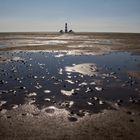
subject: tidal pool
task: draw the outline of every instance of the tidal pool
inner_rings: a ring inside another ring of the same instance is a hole
[[[114,104],[125,106],[125,105],[138,104],[140,103],[140,82],[139,78],[135,77],[131,77],[128,73],[130,71],[140,71],[140,56],[125,52],[115,52],[102,55],[71,55],[66,52],[38,52],[16,51],[10,52],[0,52],[0,55],[9,56],[7,57],[21,58],[19,59],[11,59],[11,61],[0,62],[0,109],[12,109],[16,108],[20,105],[27,103],[33,104],[41,109],[45,107],[54,106],[58,108],[64,108],[72,113],[76,113],[80,116],[84,115],[85,112],[92,113],[97,113],[105,109],[115,109]]]

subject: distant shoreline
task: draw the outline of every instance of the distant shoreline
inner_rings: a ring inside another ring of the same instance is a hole
[[[36,50],[61,51],[69,51],[74,50],[82,52],[103,53],[107,53],[111,51],[122,51],[135,52],[139,53],[140,51],[140,34],[132,33],[100,33],[88,32],[90,33],[82,32],[70,33],[48,32],[19,32],[11,33],[13,32],[9,33],[0,33],[0,42],[6,46],[7,47],[2,47],[1,46],[0,51],[4,51],[23,50]]]
[[[34,31],[30,32],[32,31],[28,32],[24,32],[20,31],[22,32],[0,32],[0,34],[8,34],[8,33],[12,34],[10,33],[15,34],[20,34],[18,33],[22,34],[20,33],[26,34],[30,34],[34,33],[35,34],[41,34],[39,33],[45,34],[49,34],[47,33],[52,34],[60,34],[62,33],[52,31],[48,32],[50,31]],[[74,34],[140,34],[140,33],[134,32],[90,32],[86,31],[88,32],[74,32]],[[65,33],[68,34],[70,33]]]

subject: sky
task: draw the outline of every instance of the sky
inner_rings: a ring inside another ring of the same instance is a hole
[[[64,28],[65,21],[66,23],[67,21],[69,29],[73,29],[76,32],[135,32],[140,33],[140,0],[0,0],[0,32],[33,32],[31,31],[37,32],[44,31],[42,32],[52,31],[56,32]]]

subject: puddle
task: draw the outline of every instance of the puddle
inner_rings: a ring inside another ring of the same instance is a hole
[[[51,106],[55,106],[58,108],[64,108],[68,110],[71,114],[80,114],[80,112],[93,113],[97,113],[105,109],[114,109],[110,103],[111,102],[120,104],[118,100],[122,100],[121,105],[129,105],[133,103],[139,104],[140,98],[140,80],[128,75],[128,71],[139,71],[140,69],[139,64],[140,60],[140,56],[122,52],[112,53],[104,55],[71,55],[67,55],[67,52],[61,53],[56,52],[52,53],[50,52],[26,52],[22,51],[20,52],[0,52],[0,55],[11,57],[20,58],[26,61],[11,61],[0,63],[0,108],[5,109],[14,109],[28,101],[32,104],[34,104],[39,108]],[[49,109],[45,111],[52,114],[54,111],[53,109]],[[76,118],[69,118],[70,121],[76,121]]]

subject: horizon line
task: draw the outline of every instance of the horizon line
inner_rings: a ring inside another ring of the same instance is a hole
[[[3,31],[1,32],[0,30],[0,33],[59,33],[60,34],[58,30],[58,32],[56,31]],[[122,33],[126,34],[124,33],[133,34],[140,34],[140,32],[121,32],[117,31],[119,32],[115,31],[104,31],[106,32],[97,31],[93,32],[95,31],[79,31],[75,32],[72,33],[120,33],[124,34]],[[70,34],[68,33],[62,33],[65,34]]]

